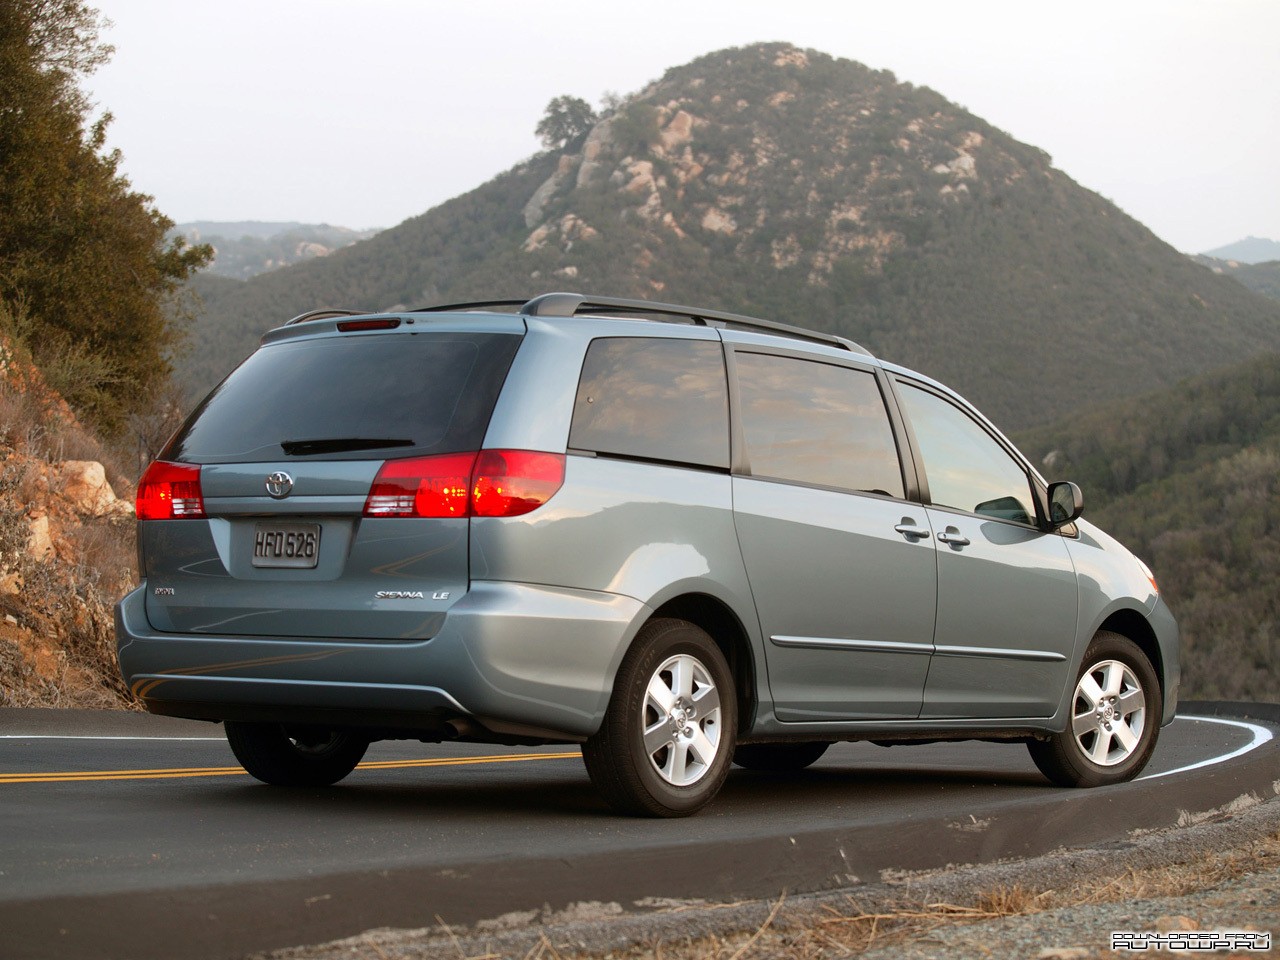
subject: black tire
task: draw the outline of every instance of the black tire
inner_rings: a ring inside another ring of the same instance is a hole
[[[1102,630],[1091,641],[1076,677],[1066,729],[1045,740],[1028,741],[1031,757],[1042,773],[1058,786],[1095,787],[1128,781],[1138,775],[1149,761],[1157,742],[1163,710],[1163,699],[1156,671],[1146,656],[1128,637]],[[1132,746],[1121,739],[1121,730],[1128,731]],[[1094,690],[1105,694],[1100,700]],[[1115,688],[1109,691],[1103,690],[1104,685]]]
[[[777,773],[798,771],[807,768],[823,756],[830,744],[822,741],[750,744],[739,745],[734,752],[733,763],[745,769],[758,772],[772,772]]]
[[[697,812],[716,795],[728,774],[735,738],[737,710],[734,680],[722,652],[701,628],[678,619],[655,619],[641,629],[618,670],[608,708],[600,730],[583,745],[583,758],[591,780],[612,808],[622,813],[654,817],[683,817]],[[649,694],[650,683],[656,681],[676,696],[669,710],[660,714]],[[680,677],[692,676],[687,697],[678,690],[676,668]],[[650,752],[645,743],[646,725],[653,745],[665,738],[667,742]],[[714,695],[716,707],[707,706]]]
[[[224,725],[226,737],[236,758],[251,775],[265,783],[278,786],[328,786],[341,780],[353,770],[363,757],[369,745],[369,741],[350,732],[311,727],[289,727],[279,724],[249,723],[227,721]]]

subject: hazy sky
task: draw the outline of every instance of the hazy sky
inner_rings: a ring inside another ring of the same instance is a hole
[[[217,0],[97,0],[117,55],[88,82],[96,101],[115,115],[110,142],[123,150],[125,173],[174,220],[294,220],[360,227],[391,226],[477,185],[539,149],[533,130],[551,96],[568,93],[597,104],[605,91],[629,93],[704,52],[759,41],[784,40],[894,72],[902,80],[929,87],[1053,157],[1056,167],[1113,201],[1181,250],[1200,252],[1251,235],[1280,239],[1280,2],[1269,0],[1078,0],[1057,4],[1033,0],[717,1],[618,3],[601,0],[451,0]]]

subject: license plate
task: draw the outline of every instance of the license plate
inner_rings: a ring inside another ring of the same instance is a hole
[[[263,568],[313,568],[317,566],[321,525],[313,523],[257,523],[255,530],[252,566]]]

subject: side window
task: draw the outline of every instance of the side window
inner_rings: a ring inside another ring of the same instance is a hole
[[[923,461],[933,504],[1033,525],[1036,515],[1028,476],[1020,465],[979,425],[955,405],[932,393],[900,382],[900,395],[912,424]]]
[[[727,382],[721,345],[718,341],[648,338],[598,338],[590,344],[583,364],[569,439],[569,447],[607,454],[728,469],[729,463],[729,436]]]
[[[883,399],[873,373],[822,363],[757,353],[737,353],[736,364],[747,458],[753,476],[902,497],[904,490],[897,450]]]

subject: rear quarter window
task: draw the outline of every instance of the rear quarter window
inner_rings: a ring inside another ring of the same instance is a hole
[[[598,338],[589,345],[577,393],[569,442],[571,448],[607,455],[723,469],[729,466],[728,390],[722,349],[718,341],[652,338]]]

